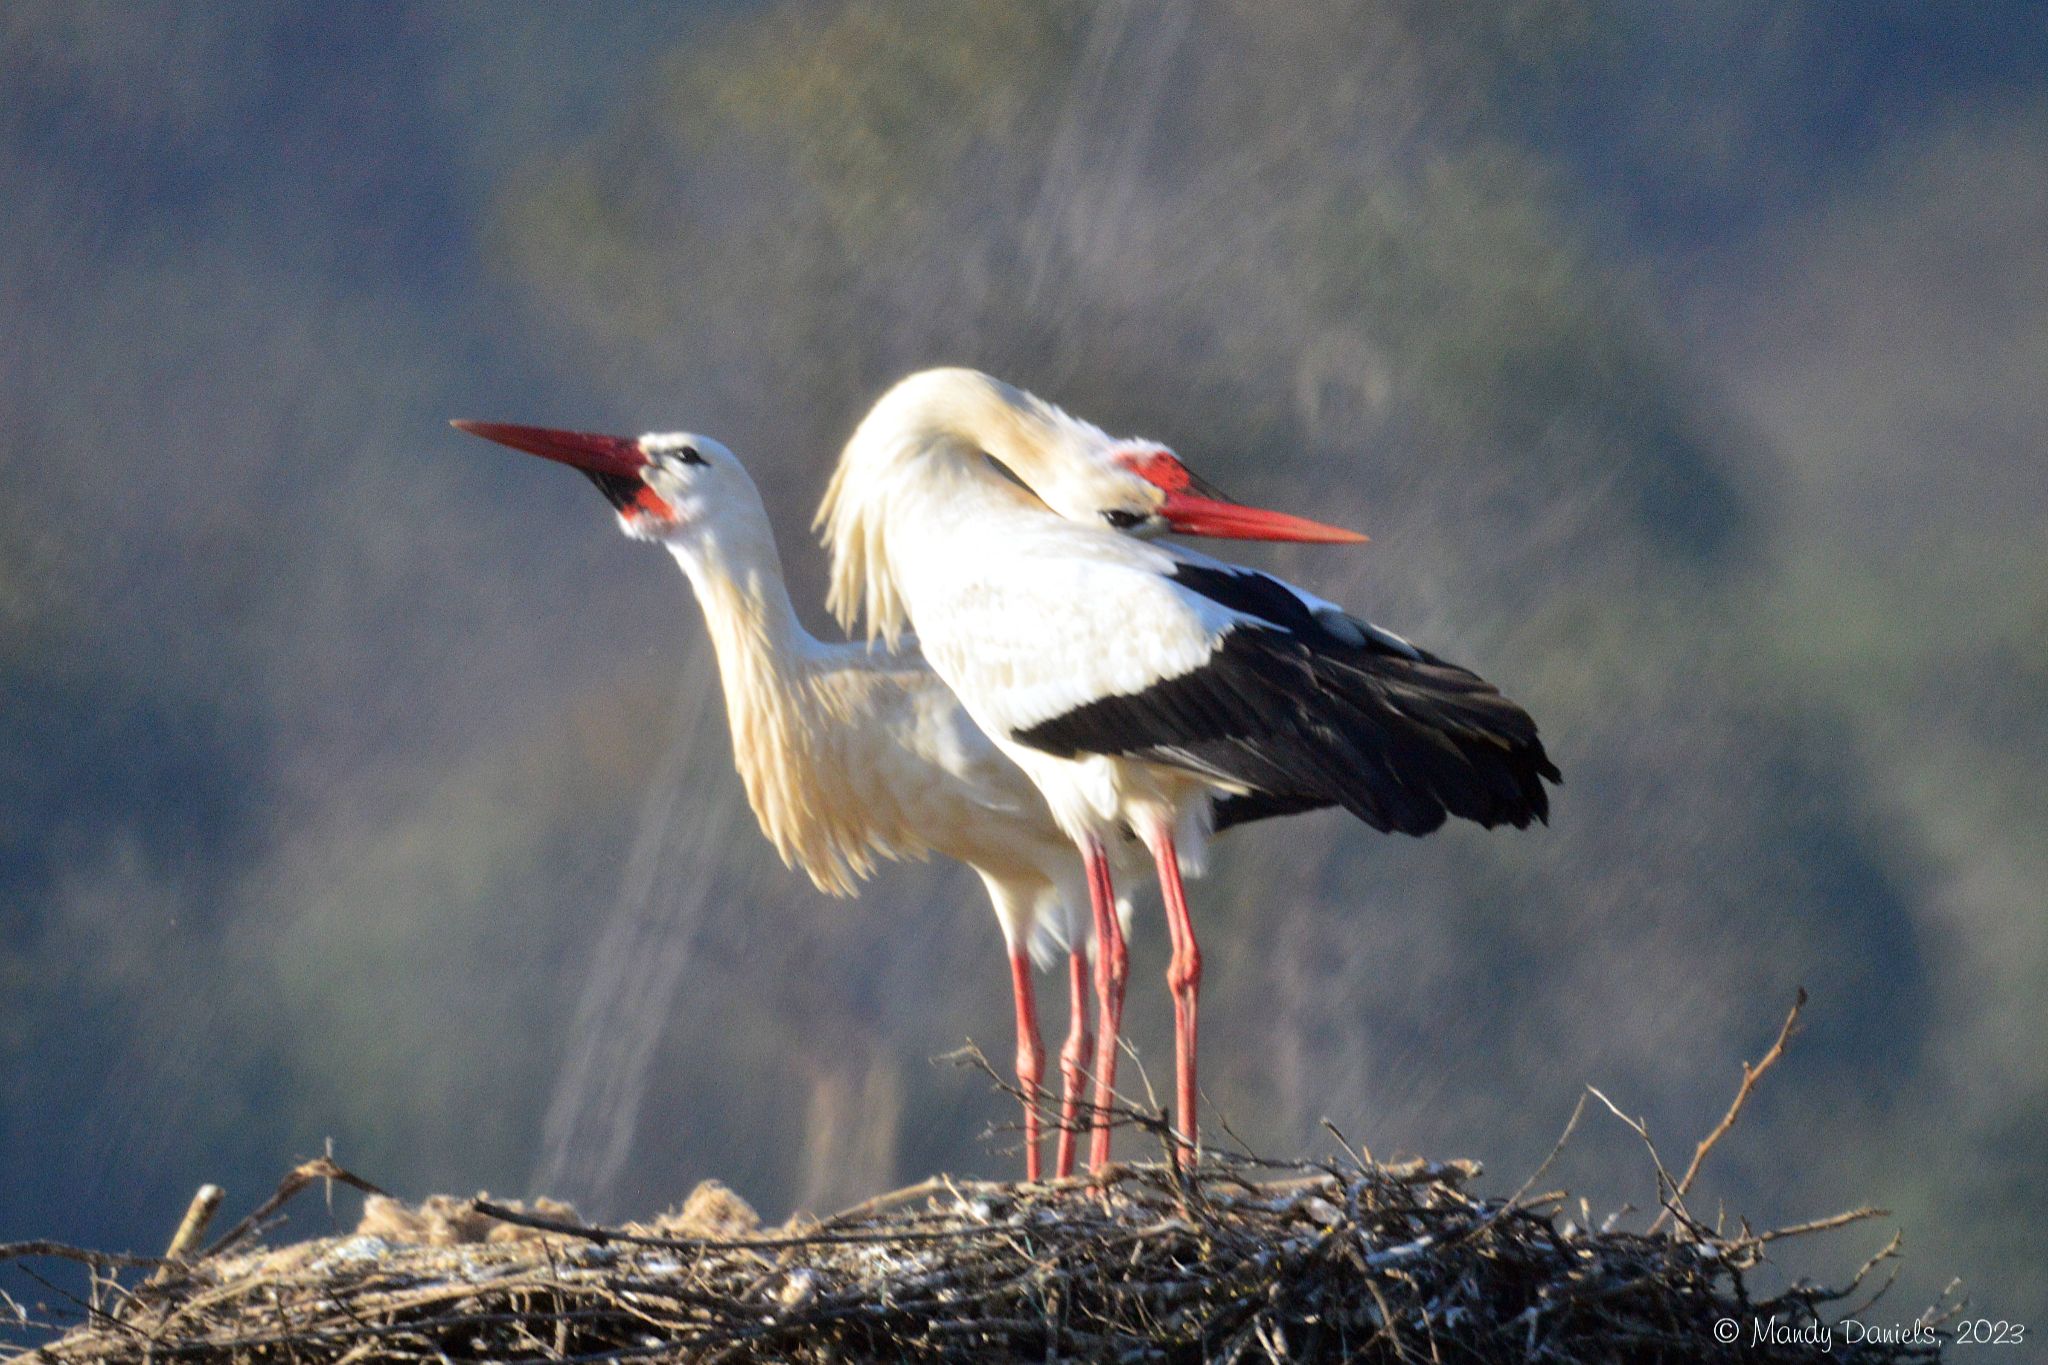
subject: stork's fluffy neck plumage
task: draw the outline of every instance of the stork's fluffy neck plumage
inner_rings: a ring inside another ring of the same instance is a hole
[[[927,497],[940,488],[994,506],[1042,508],[1036,497],[989,466],[991,456],[1032,488],[1043,490],[1086,473],[1090,454],[1115,444],[1104,431],[1024,391],[975,370],[948,368],[923,371],[900,381],[876,403],[850,438],[814,522],[832,556],[827,606],[849,632],[864,615],[868,637],[895,642],[906,624],[906,607],[885,546],[892,506],[908,497]]]

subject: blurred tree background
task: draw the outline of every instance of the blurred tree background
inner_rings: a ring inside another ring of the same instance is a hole
[[[344,1163],[392,1189],[558,1193],[599,1217],[645,1213],[717,1175],[769,1211],[830,1205],[939,1169],[1008,1174],[1015,1159],[980,1133],[1009,1112],[977,1076],[927,1061],[970,1037],[1006,1054],[1010,1011],[994,923],[958,868],[890,867],[853,903],[823,901],[757,839],[731,771],[702,628],[666,558],[622,541],[579,480],[449,434],[447,417],[715,433],[748,460],[778,522],[798,602],[823,631],[821,560],[805,526],[841,440],[890,379],[933,362],[988,367],[1110,427],[1167,441],[1227,489],[1369,529],[1371,547],[1243,552],[1493,677],[1537,715],[1568,778],[1548,831],[1391,841],[1327,814],[1234,836],[1195,895],[1210,966],[1204,1072],[1217,1113],[1259,1148],[1316,1149],[1323,1116],[1377,1152],[1480,1157],[1508,1190],[1547,1152],[1583,1084],[1600,1084],[1683,1156],[1804,982],[1810,1027],[1707,1174],[1706,1200],[1777,1222],[1880,1202],[1909,1234],[1904,1317],[1956,1273],[1991,1315],[2048,1322],[2048,1257],[2035,1234],[2048,1132],[2048,794],[2048,22],[2036,7],[1498,4],[725,3],[694,6],[187,6],[14,0],[0,18],[0,859],[0,1233],[153,1251],[202,1180],[248,1200],[330,1137]],[[1600,1210],[1653,1193],[1635,1137],[1589,1121],[1559,1175]],[[1157,914],[1145,909],[1136,945],[1135,1040],[1155,1069],[1170,1055]]]

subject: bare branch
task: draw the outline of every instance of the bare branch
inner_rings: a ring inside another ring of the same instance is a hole
[[[1734,1125],[1760,1079],[1782,1056],[1809,996],[1802,986],[1797,988],[1795,999],[1772,1045],[1756,1065],[1743,1062],[1743,1078],[1734,1099],[1720,1121],[1698,1144],[1689,1165],[1674,1190],[1672,1203],[1681,1203],[1698,1176],[1705,1158]],[[1661,1228],[1671,1210],[1667,1203],[1666,1210],[1653,1221],[1648,1231],[1653,1234]]]
[[[168,1263],[161,1258],[129,1254],[96,1251],[50,1240],[31,1240],[11,1243],[0,1243],[0,1261],[30,1258],[51,1258],[71,1260],[98,1268],[160,1268]]]
[[[1890,1216],[1890,1210],[1869,1206],[1865,1206],[1810,1221],[1756,1234],[1754,1241],[1763,1243],[1830,1230],[1869,1219]]]
[[[199,1259],[204,1260],[217,1255],[242,1240],[287,1202],[307,1187],[321,1181],[337,1181],[368,1194],[384,1195],[385,1191],[342,1168],[329,1157],[324,1155],[300,1165],[285,1176],[271,1196],[201,1253]]]

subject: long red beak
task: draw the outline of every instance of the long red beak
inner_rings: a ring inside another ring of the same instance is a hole
[[[599,434],[510,424],[456,420],[451,425],[470,434],[568,465],[590,474],[639,481],[641,471],[649,462],[635,439]]]
[[[1178,458],[1163,450],[1154,453],[1121,457],[1126,467],[1167,492],[1158,512],[1174,532],[1215,538],[1320,543],[1365,543],[1369,537],[1357,532],[1284,513],[1247,506],[1230,500],[1197,479]]]

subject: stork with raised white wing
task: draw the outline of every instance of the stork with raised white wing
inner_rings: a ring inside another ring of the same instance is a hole
[[[736,766],[761,829],[787,864],[802,868],[822,892],[848,897],[883,859],[947,856],[972,867],[985,885],[1008,948],[1017,1028],[1016,1076],[1025,1101],[1026,1173],[1041,1177],[1039,1092],[1046,1060],[1036,1015],[1031,958],[1043,967],[1067,951],[1071,1000],[1068,1038],[1061,1055],[1062,1117],[1055,1172],[1071,1173],[1089,1050],[1087,948],[1092,932],[1080,862],[1032,783],[980,730],[911,646],[895,651],[818,640],[801,625],[789,597],[772,529],[756,487],[734,454],[714,439],[689,433],[619,437],[493,423],[457,422],[464,431],[578,468],[612,501],[626,535],[663,544],[687,575],[702,609],[719,665]]]
[[[1027,393],[970,369],[915,373],[879,399],[847,444],[817,520],[833,559],[829,605],[849,629],[864,615],[869,636],[892,642],[914,625],[926,658],[991,738],[1027,772],[1084,858],[1095,930],[1098,1015],[1091,1167],[1105,1164],[1125,970],[1108,851],[1126,828],[1144,840],[1158,867],[1174,951],[1167,975],[1176,1005],[1177,1131],[1187,1151],[1196,1144],[1196,1047],[1201,958],[1181,882],[1181,863],[1200,866],[1217,792],[1276,810],[1339,805],[1378,830],[1423,835],[1451,816],[1519,827],[1547,817],[1545,782],[1559,780],[1529,715],[1477,676],[1273,577],[1135,538],[1162,531],[1251,539],[1358,542],[1356,533],[1218,500],[1159,444],[1118,440]]]

